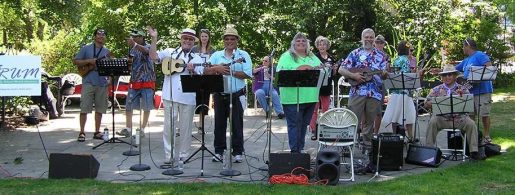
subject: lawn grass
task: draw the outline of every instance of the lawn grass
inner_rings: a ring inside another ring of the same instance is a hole
[[[508,151],[503,155],[490,158],[484,161],[468,162],[461,165],[447,168],[440,168],[428,173],[402,177],[388,181],[341,186],[304,186],[282,185],[227,183],[212,184],[206,183],[154,183],[150,182],[140,183],[112,183],[94,180],[60,180],[38,179],[6,179],[0,180],[0,194],[33,194],[37,193],[48,194],[122,194],[177,194],[181,193],[190,194],[339,194],[343,193],[360,194],[515,194],[515,188],[515,124],[515,93],[511,90],[501,90],[497,92],[507,94],[511,97],[502,102],[494,103],[493,108],[492,126],[491,135],[495,143],[499,144]]]

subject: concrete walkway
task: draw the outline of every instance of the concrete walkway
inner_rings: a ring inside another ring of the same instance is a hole
[[[140,172],[129,171],[130,166],[138,164],[139,156],[127,157],[121,154],[129,149],[129,145],[120,143],[107,143],[93,151],[92,147],[101,143],[101,140],[93,140],[93,115],[88,115],[88,121],[86,127],[87,136],[86,141],[81,143],[76,141],[79,132],[78,107],[67,107],[66,113],[60,118],[42,123],[38,126],[31,126],[13,131],[0,130],[0,165],[2,169],[0,176],[4,178],[9,176],[39,178],[47,178],[49,164],[46,153],[62,153],[91,154],[101,163],[97,179],[114,182],[142,181],[185,182],[202,180],[209,182],[267,182],[267,172],[257,169],[264,166],[263,159],[267,159],[266,150],[267,141],[266,122],[260,110],[248,109],[244,121],[245,157],[243,163],[233,164],[233,169],[240,171],[242,175],[234,177],[223,177],[219,174],[222,169],[222,163],[216,163],[211,160],[212,156],[206,151],[204,161],[204,176],[201,178],[201,157],[200,153],[192,157],[193,161],[184,165],[184,174],[177,177],[162,175],[163,169],[158,168],[165,161],[162,138],[163,120],[163,110],[152,110],[149,126],[146,130],[146,136],[142,142],[142,152],[141,159],[142,163],[150,166],[151,170]],[[274,119],[272,125],[272,152],[288,152],[287,128],[285,120]],[[417,174],[461,163],[461,161],[446,161],[438,168],[430,168],[414,165],[404,164],[402,171],[395,171],[381,172],[381,174],[393,178],[405,175]],[[213,152],[213,113],[206,117],[206,146]],[[117,132],[125,126],[125,113],[116,109],[115,122]],[[310,140],[307,135],[305,151],[310,154],[312,159],[316,158],[316,142]],[[104,115],[101,128],[108,127],[112,136],[112,121],[111,113]],[[419,121],[421,131],[420,140],[425,141],[425,128],[429,117],[421,117]],[[200,134],[194,129],[191,153],[200,146]],[[356,182],[366,182],[374,174],[356,175]],[[439,133],[439,142],[446,146],[445,133]],[[360,150],[355,151],[356,161],[364,159]],[[350,176],[346,168],[342,168],[341,176],[346,177]],[[136,111],[133,120],[138,127],[139,115]],[[198,125],[198,116],[194,117],[195,124]],[[343,184],[350,184],[354,182],[339,182]],[[123,140],[130,141],[130,139],[122,138]]]

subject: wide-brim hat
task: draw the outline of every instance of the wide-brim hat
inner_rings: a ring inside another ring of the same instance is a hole
[[[445,65],[440,73],[437,74],[441,75],[446,74],[453,73],[457,75],[458,75],[459,71],[457,70],[456,69],[453,65]]]
[[[239,40],[240,38],[240,37],[237,30],[235,29],[234,25],[230,24],[228,25],[227,25],[226,29],[223,35],[222,34],[222,39],[226,37],[227,36],[236,36]]]
[[[188,28],[184,28],[186,29],[183,29],[181,33],[178,36],[179,40],[180,38],[181,40],[182,36],[188,36],[194,38],[196,42],[200,40],[196,37],[196,32],[192,29]]]
[[[377,35],[374,41],[377,42],[387,43],[387,41],[386,41],[384,36],[380,35]]]

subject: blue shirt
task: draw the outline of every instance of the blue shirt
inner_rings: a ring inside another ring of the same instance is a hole
[[[234,52],[232,57],[230,58],[225,57],[225,50],[218,51],[212,54],[209,60],[210,64],[227,64],[232,62],[232,61],[243,57],[245,60],[245,62],[237,63],[230,65],[231,71],[239,71],[244,72],[247,76],[252,77],[252,62],[249,54],[245,51],[238,49],[237,48]],[[245,88],[246,84],[244,79],[240,79],[229,75],[224,75],[224,80],[228,78],[228,82],[230,85],[230,89],[225,90],[233,93],[237,92],[242,89]]]
[[[83,60],[88,59],[95,58],[99,59],[107,57],[109,50],[104,46],[101,48],[95,48],[94,43],[92,43],[82,47],[79,52],[75,57],[74,59],[79,60]],[[99,76],[99,74],[97,70],[96,69],[91,71],[82,79],[82,83],[87,84],[89,84],[95,86],[100,86],[104,87],[107,86],[107,77],[103,76]]]
[[[456,70],[457,70],[464,73],[464,78],[468,78],[469,72],[471,66],[485,66],[486,63],[490,61],[489,57],[484,53],[480,51],[476,51],[470,56],[464,59],[461,63],[456,66]],[[483,94],[487,93],[491,93],[493,92],[493,88],[492,81],[483,81],[478,84],[474,84],[471,86],[474,86],[470,90],[471,93],[475,95]]]
[[[347,68],[345,69],[354,68],[370,68],[372,71],[377,70],[385,70],[387,62],[385,55],[377,49],[373,48],[371,52],[369,53],[362,47],[352,51],[348,56],[341,64],[341,68]],[[382,83],[381,79],[378,75],[374,75],[373,79],[369,82],[363,83],[359,85],[351,87],[349,95],[350,97],[359,96],[371,97],[380,101],[382,100],[382,93],[380,89]]]

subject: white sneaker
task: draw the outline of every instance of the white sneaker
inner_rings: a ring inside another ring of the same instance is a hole
[[[124,136],[125,138],[130,137],[130,130],[129,128],[125,128],[120,131],[115,133],[118,135]]]
[[[242,160],[242,155],[235,155],[234,157],[233,155],[234,163],[241,163],[243,159]]]
[[[223,156],[220,154],[215,154],[215,156],[213,156],[212,162],[222,162],[223,160]]]

